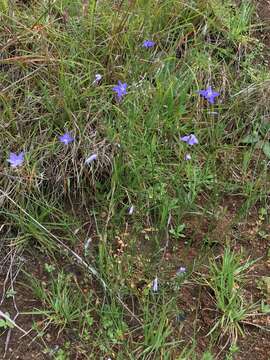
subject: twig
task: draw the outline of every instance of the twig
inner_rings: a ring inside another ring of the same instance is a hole
[[[20,271],[20,265],[18,265],[18,269],[16,269],[15,273],[13,273],[13,269],[15,261],[15,259],[18,255],[16,249],[15,250],[11,250],[6,256],[6,258],[10,258],[10,263],[3,285],[3,289],[2,298],[0,302],[0,305],[2,305],[5,297],[6,284],[10,278],[10,286],[12,293],[13,304],[14,308],[16,311],[16,313],[12,320],[15,323],[16,320],[19,315],[19,311],[15,300],[14,283]],[[6,337],[5,344],[5,348],[3,356],[3,358],[5,358],[8,348],[12,331],[14,329],[10,328],[9,329]]]
[[[10,273],[10,284],[12,293],[13,305],[16,311],[16,313],[14,317],[13,318],[14,323],[19,315],[19,312],[15,299],[14,283],[20,271],[20,268],[18,268],[17,272],[16,272],[13,277],[13,272],[12,270],[16,253],[16,248],[14,252],[15,253],[11,256]],[[5,347],[4,358],[5,358],[10,340],[12,329],[11,327],[8,331],[8,332],[5,343]]]
[[[89,0],[83,0],[82,4],[83,8],[82,13],[84,17],[86,17],[88,12],[89,2]]]
[[[0,316],[2,317],[10,323],[15,327],[22,332],[23,332],[24,335],[26,335],[29,333],[27,332],[18,325],[7,315],[0,310]]]
[[[19,63],[43,63],[58,62],[59,60],[59,59],[44,57],[46,56],[34,56],[31,55],[27,56],[14,56],[9,58],[5,58],[0,60],[0,64],[10,64],[18,62]]]

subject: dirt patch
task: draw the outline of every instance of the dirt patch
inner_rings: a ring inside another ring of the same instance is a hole
[[[250,329],[246,328],[245,330],[246,334],[244,338],[240,340],[238,345],[240,349],[239,353],[236,355],[235,360],[255,360],[253,359],[260,360],[269,360],[270,348],[270,335],[264,332],[257,329]]]
[[[269,47],[270,45],[270,1],[268,0],[261,0],[257,1],[254,1],[258,14],[260,20],[263,24],[263,28],[260,34],[260,38],[264,43],[265,45]]]
[[[3,355],[6,349],[6,354],[5,359],[17,359],[21,360],[36,359],[40,360],[49,359],[42,353],[43,345],[37,340],[35,340],[36,333],[32,330],[33,320],[33,316],[24,314],[24,313],[32,311],[40,306],[40,303],[33,299],[25,288],[17,284],[15,288],[16,293],[15,297],[16,303],[19,313],[18,317],[16,319],[15,323],[25,331],[29,335],[24,335],[23,332],[14,327],[11,331],[7,330],[1,332],[0,339],[0,353]],[[1,306],[1,311],[9,314],[12,319],[15,317],[16,311],[12,299],[8,298]],[[1,289],[3,288],[4,278],[0,278],[0,283]],[[36,322],[39,317],[35,317]]]
[[[21,331],[14,327],[10,333],[8,329],[0,331],[0,359],[14,360],[12,359],[27,360],[33,359],[42,360],[53,359],[59,349],[64,349],[66,343],[71,344],[68,351],[72,359],[83,359],[87,358],[83,353],[79,333],[74,329],[69,329],[59,332],[59,328],[51,325],[44,330],[45,325],[43,316],[29,313],[45,307],[41,299],[37,299],[35,295],[27,285],[29,281],[28,277],[21,271],[14,282],[13,285],[15,293],[14,299],[8,295],[10,288],[10,279],[6,280],[5,274],[0,274],[0,302],[5,290],[5,296],[0,308],[3,313],[8,313],[12,320],[18,311],[19,315],[16,319],[15,323],[28,334],[26,335]],[[30,276],[46,284],[50,283],[50,275],[45,271],[44,264],[50,264],[50,259],[36,250],[31,257],[25,256],[24,259],[25,262],[24,269]],[[74,280],[85,292],[85,296],[90,293],[90,285],[92,291],[95,286],[98,288],[98,284],[89,283],[89,276],[86,276],[79,265],[59,257],[57,260],[64,272],[73,276]],[[6,357],[2,357],[6,351]]]
[[[206,287],[202,287],[198,285],[188,284],[181,289],[181,300],[179,307],[185,310],[179,337],[184,340],[185,345],[189,344],[192,345],[192,341],[195,333],[197,342],[195,352],[199,359],[205,351],[211,348],[216,360],[224,360],[228,358],[227,353],[231,344],[227,342],[229,336],[226,335],[218,340],[217,344],[213,346],[212,339],[208,334],[216,323],[217,318],[221,316],[214,303],[214,294]],[[246,359],[249,360],[269,360],[270,346],[270,318],[269,314],[264,314],[254,311],[252,315],[248,316],[244,322],[240,324],[244,333],[244,337],[239,337],[237,343],[238,351],[233,359],[238,360]],[[254,274],[250,274],[251,278],[249,282],[243,290],[245,298],[249,303],[259,302],[262,296],[257,287],[256,280],[256,276],[260,270],[265,269],[264,264],[262,263],[253,269]]]
[[[259,16],[261,20],[262,21],[269,24],[267,25],[270,25],[270,1],[268,0],[259,0],[254,2],[257,7]]]
[[[220,212],[215,221],[196,216],[188,218],[186,237],[177,241],[173,240],[169,242],[170,246],[161,266],[166,276],[171,278],[179,266],[186,266],[191,272],[195,265],[197,271],[201,264],[195,263],[201,258],[200,262],[207,265],[207,258],[199,256],[206,248],[205,238],[210,238],[214,245],[210,247],[210,253],[221,254],[227,238],[237,253],[243,250],[247,258],[251,255],[252,259],[261,258],[252,268],[249,274],[249,280],[245,289],[245,296],[249,302],[255,302],[261,299],[262,295],[257,286],[257,281],[260,277],[269,275],[269,262],[266,255],[269,244],[269,238],[265,235],[269,234],[269,226],[260,215],[260,211],[255,206],[249,213],[248,218],[241,222],[236,219],[242,204],[242,199],[237,199],[228,198],[223,200],[219,207]],[[194,281],[190,281],[181,288],[181,300],[179,304],[180,313],[178,321],[173,318],[176,337],[182,339],[184,345],[192,345],[191,340],[194,335],[194,328],[197,335],[197,342],[196,355],[200,356],[208,349],[211,339],[206,336],[213,326],[218,315],[210,290],[200,286]],[[61,348],[66,340],[72,344],[74,358],[84,356],[80,354],[80,340],[73,334],[64,334],[58,337],[56,329],[49,329],[43,338],[46,343],[33,340],[37,334],[33,331],[27,336],[22,337],[20,331],[13,330],[9,341],[6,359],[19,359],[23,360],[32,359],[50,359],[51,357],[43,352],[46,346],[51,349]],[[270,334],[254,326],[258,325],[269,328],[269,320],[266,315],[262,317],[254,317],[250,319],[251,325],[243,325],[246,336],[238,340],[239,352],[234,359],[244,359],[269,360]],[[24,282],[23,278],[19,276],[16,282],[16,302],[20,312],[26,312],[42,306],[20,283]],[[27,271],[42,281],[46,281],[46,275],[44,271],[44,265],[50,259],[42,258],[42,254],[36,254],[37,260],[27,259]],[[30,315],[20,315],[16,322],[26,331],[30,330],[34,321],[38,322],[37,316],[34,318]],[[79,282],[83,275],[75,265],[74,269],[62,262],[62,266],[67,272],[76,274]],[[211,350],[216,354],[216,360],[223,360],[225,351],[220,354],[224,342]],[[14,315],[14,308],[10,298],[0,309]],[[4,352],[7,336],[7,331],[0,336],[0,351]],[[202,266],[202,272],[207,270]],[[144,251],[153,251],[145,248]],[[0,279],[2,285],[4,278]],[[142,281],[144,279],[142,270]]]
[[[178,246],[170,254],[170,264],[175,266],[185,265],[191,271],[196,260],[195,270],[206,275],[207,256],[201,256],[208,248],[211,254],[221,255],[225,246],[229,242],[232,249],[237,253],[243,253],[243,260],[248,259],[257,260],[249,270],[243,293],[247,303],[252,304],[259,303],[263,300],[267,302],[258,286],[258,281],[265,276],[269,276],[270,262],[268,257],[270,228],[267,219],[262,211],[260,206],[251,208],[244,219],[240,215],[244,200],[240,197],[226,196],[216,208],[215,219],[208,219],[197,216],[184,219],[187,224],[186,239],[190,238],[189,245],[185,244],[185,239],[180,239]],[[197,343],[195,354],[200,357],[211,345],[211,338],[206,336],[215,324],[216,320],[220,315],[214,303],[214,295],[211,290],[192,283],[184,286],[181,290],[181,301],[178,308],[183,309],[185,319],[182,323],[180,337],[187,345],[192,338],[195,328]],[[263,314],[258,310],[251,316],[247,318],[247,323],[241,325],[246,335],[238,341],[239,352],[235,358],[236,360],[245,359],[269,360],[270,333],[265,330],[270,330],[270,314]],[[225,359],[228,347],[226,335],[212,350],[218,360]],[[262,341],[258,342],[261,337]]]

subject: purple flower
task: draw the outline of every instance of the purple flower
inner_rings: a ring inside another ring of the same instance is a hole
[[[215,100],[215,96],[216,97],[220,95],[220,93],[213,91],[211,86],[209,86],[206,90],[202,90],[198,91],[197,92],[207,100],[208,100],[209,103],[214,104]]]
[[[71,135],[70,132],[66,132],[64,135],[60,136],[59,137],[60,142],[65,143],[63,144],[67,145],[75,140],[74,139]]]
[[[151,48],[155,46],[155,42],[151,40],[146,40],[144,41],[142,46],[145,48]]]
[[[97,84],[101,81],[102,77],[102,75],[100,74],[96,74],[95,77],[95,79],[93,83],[96,84]]]
[[[158,278],[157,277],[153,280],[152,287],[152,291],[154,292],[158,292]]]
[[[182,141],[185,142],[189,145],[192,146],[198,144],[199,142],[197,138],[194,134],[191,134],[186,136],[180,137],[181,142]]]
[[[134,206],[133,205],[129,208],[128,215],[132,215],[134,211]]]
[[[186,161],[191,160],[191,156],[188,152],[187,154],[185,154],[184,158]]]
[[[9,158],[6,160],[10,163],[11,167],[14,167],[21,166],[24,160],[24,153],[23,151],[21,152],[17,155],[16,153],[10,152]]]
[[[176,271],[176,275],[181,275],[185,273],[186,273],[186,267],[182,267],[182,266]]]
[[[85,160],[85,164],[89,165],[90,164],[95,160],[97,159],[98,155],[95,153],[90,156]]]
[[[127,94],[127,84],[125,83],[120,82],[122,81],[118,81],[118,85],[117,85],[113,87],[113,90],[116,94],[118,102],[119,101],[121,101],[123,96]]]

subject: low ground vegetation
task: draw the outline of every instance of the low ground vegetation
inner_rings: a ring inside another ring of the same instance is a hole
[[[270,346],[269,327],[270,296],[269,259],[270,127],[268,50],[262,36],[267,29],[259,17],[256,2],[225,0],[193,1],[159,0],[112,1],[51,0],[45,1],[23,0],[12,1],[0,0],[0,241],[0,349],[4,359],[176,359],[180,360],[243,359],[269,359]]]

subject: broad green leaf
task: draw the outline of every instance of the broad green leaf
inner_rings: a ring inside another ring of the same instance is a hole
[[[264,148],[262,148],[265,155],[269,158],[270,158],[270,143],[268,142],[266,142],[263,147]]]
[[[270,312],[270,305],[269,305],[263,301],[261,303],[261,309],[262,313],[266,313],[269,314]]]
[[[257,143],[260,139],[259,135],[256,133],[252,133],[254,134],[250,134],[245,137],[241,140],[241,143],[250,144]]]
[[[261,140],[257,142],[255,146],[256,149],[263,149],[264,145],[265,145],[265,141]]]
[[[1,319],[0,320],[0,328],[6,328],[7,326],[7,324],[5,320]]]

